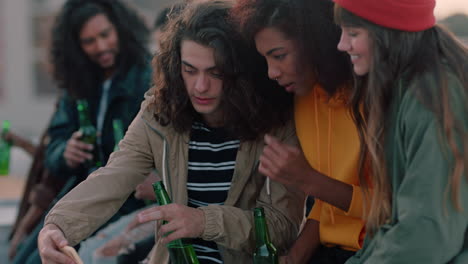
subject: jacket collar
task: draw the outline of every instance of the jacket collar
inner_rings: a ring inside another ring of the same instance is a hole
[[[165,127],[161,127],[156,120],[154,116],[154,110],[151,106],[151,102],[153,102],[154,98],[150,91],[145,94],[145,100],[142,105],[143,113],[141,117],[148,126],[164,141],[166,141],[165,147],[167,152],[163,161],[165,166],[167,178],[165,184],[169,191],[180,186],[187,186],[181,183],[179,181],[187,182],[188,149],[189,133],[180,134],[172,130],[170,126]],[[236,163],[231,182],[231,186],[225,204],[228,205],[234,205],[240,198],[243,190],[242,186],[245,186],[253,173],[253,170],[257,169],[259,157],[261,153],[261,145],[254,141],[241,142],[236,158]],[[183,190],[177,190],[177,197],[172,197],[174,201],[187,203],[187,189]],[[174,173],[177,173],[178,178],[174,178]],[[182,155],[177,157],[174,155]],[[182,159],[184,164],[180,160]]]

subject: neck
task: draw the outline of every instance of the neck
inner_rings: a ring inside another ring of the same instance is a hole
[[[115,67],[111,67],[113,68],[104,69],[104,80],[107,80],[112,77],[115,71]]]
[[[204,116],[202,117],[205,123],[210,127],[214,128],[218,128],[224,126],[224,122],[222,121],[222,117],[206,117]]]

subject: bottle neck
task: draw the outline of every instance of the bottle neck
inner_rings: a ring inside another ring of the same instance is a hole
[[[79,117],[80,126],[82,127],[86,126],[90,126],[92,125],[89,117],[88,103],[86,100],[82,99],[78,100],[77,101],[77,106]]]
[[[118,144],[118,143],[123,137],[123,126],[121,120],[113,120],[113,128],[115,143]]]
[[[10,128],[10,122],[6,120],[4,122],[3,120],[2,129],[2,134],[5,134],[9,132]]]
[[[267,226],[266,221],[264,216],[255,216],[255,233],[256,243],[257,247],[270,243],[270,240]]]
[[[157,182],[153,183],[153,188],[159,205],[166,205],[172,203],[172,202],[166,190],[162,181]]]

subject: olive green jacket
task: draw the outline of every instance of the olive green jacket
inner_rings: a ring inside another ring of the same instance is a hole
[[[425,81],[414,81],[408,84],[403,80],[399,80],[396,85],[386,133],[385,152],[387,162],[388,176],[392,185],[392,212],[391,217],[387,223],[380,227],[372,238],[367,237],[362,249],[355,256],[348,260],[347,264],[367,263],[371,264],[410,263],[438,264],[447,263],[468,263],[468,188],[466,172],[458,187],[460,192],[459,198],[463,207],[463,211],[458,211],[454,206],[450,192],[447,192],[448,179],[453,167],[453,157],[450,153],[445,137],[441,132],[440,123],[431,110],[420,100],[421,96],[412,89],[415,85],[424,85],[425,92],[435,89],[433,76],[425,76]],[[450,105],[466,138],[468,129],[468,114],[461,84],[453,75],[449,75],[448,85],[451,92]],[[461,135],[457,135],[459,141]]]

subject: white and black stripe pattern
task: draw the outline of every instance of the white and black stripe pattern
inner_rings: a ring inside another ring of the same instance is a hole
[[[226,199],[229,190],[231,186],[231,182],[235,166],[235,162],[240,142],[229,136],[223,128],[210,128],[202,123],[197,122],[193,124],[189,143],[188,174],[187,186],[188,196],[188,206],[196,208],[201,206],[216,205],[222,205]],[[219,251],[215,242],[198,239],[194,239],[192,242],[199,260],[201,264],[214,264],[223,263]]]
[[[208,162],[190,162],[189,160],[188,165],[188,169],[191,170],[197,170],[206,171],[211,170],[209,171],[224,170],[233,170],[235,167],[235,161],[220,162],[216,163]]]

